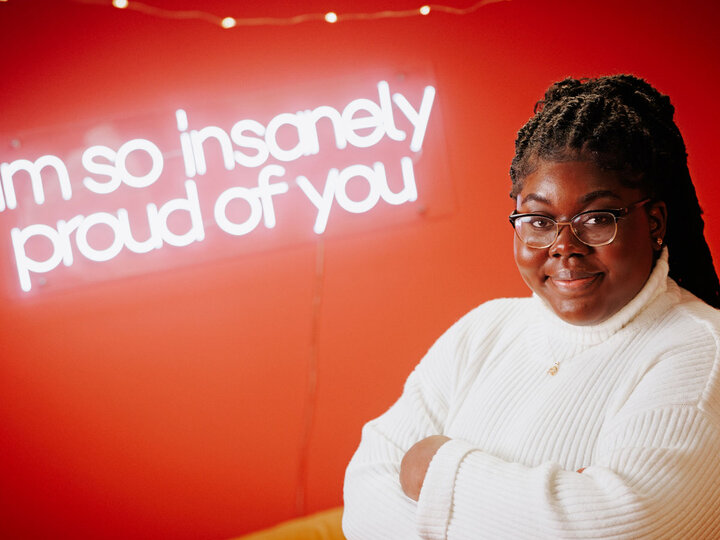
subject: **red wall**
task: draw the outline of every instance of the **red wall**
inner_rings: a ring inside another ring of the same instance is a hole
[[[405,377],[436,337],[466,310],[491,297],[528,294],[512,262],[508,170],[515,134],[548,84],[563,77],[628,72],[643,76],[673,98],[707,225],[708,238],[715,257],[720,257],[720,194],[713,187],[717,157],[715,127],[720,123],[717,25],[720,11],[705,2],[515,0],[491,4],[465,16],[436,13],[426,17],[222,29],[201,21],[173,20],[87,3],[13,0],[0,3],[1,84],[0,163],[19,153],[10,141],[25,137],[53,147],[85,126],[171,114],[175,108],[200,109],[208,103],[240,103],[268,93],[274,101],[268,112],[294,111],[300,87],[340,105],[367,94],[382,77],[408,74],[437,88],[422,179],[417,188],[451,194],[438,213],[423,213],[419,204],[396,208],[406,219],[383,221],[389,209],[355,215],[349,232],[283,241],[280,227],[267,245],[219,252],[169,248],[153,270],[114,273],[112,262],[89,265],[67,285],[20,294],[7,237],[14,210],[2,213],[0,312],[0,536],[16,538],[227,538],[285,519],[341,504],[343,470],[358,442],[362,423],[382,412],[398,396]],[[414,2],[381,0],[244,3],[221,0],[148,0],[153,6],[204,10],[238,17],[289,16],[307,12],[367,12],[418,7]],[[337,94],[346,81],[358,81],[357,93]]]

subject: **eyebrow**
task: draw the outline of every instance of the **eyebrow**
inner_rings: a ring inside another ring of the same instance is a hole
[[[531,193],[523,197],[523,203],[525,203],[531,201],[535,201],[549,205],[551,204],[549,200],[546,198],[538,194],[535,193]]]
[[[597,190],[583,195],[578,201],[585,204],[601,198],[613,198],[622,201],[623,199],[616,193],[610,190]],[[523,202],[535,201],[549,205],[552,203],[545,197],[536,193],[530,193],[523,198]]]
[[[622,201],[622,197],[616,193],[610,190],[598,190],[591,192],[584,195],[580,198],[580,203],[586,204],[595,200],[602,198],[613,198]]]

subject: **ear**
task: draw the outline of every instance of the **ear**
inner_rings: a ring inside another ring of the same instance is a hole
[[[647,212],[650,229],[650,237],[653,247],[656,251],[660,251],[663,247],[667,224],[667,209],[666,204],[662,201],[648,203]]]

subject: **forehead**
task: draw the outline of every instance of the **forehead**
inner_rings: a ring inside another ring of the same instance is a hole
[[[639,190],[623,185],[617,172],[600,169],[592,161],[574,161],[554,162],[541,160],[535,169],[523,179],[522,186],[517,198],[519,204],[535,201],[552,205],[568,203],[583,204],[599,198],[622,201],[639,194]]]

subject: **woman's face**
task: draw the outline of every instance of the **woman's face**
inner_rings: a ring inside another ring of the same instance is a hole
[[[568,226],[562,227],[556,240],[550,247],[542,249],[528,247],[516,235],[514,247],[515,259],[522,278],[534,292],[548,303],[559,317],[572,324],[585,325],[600,323],[616,313],[638,293],[646,281],[654,264],[654,252],[660,249],[656,239],[663,237],[665,229],[665,207],[663,203],[651,203],[633,210],[625,217],[618,220],[616,237],[609,245],[595,247],[587,246],[578,240]],[[601,170],[590,161],[550,162],[541,160],[536,170],[524,178],[521,190],[517,197],[517,213],[540,213],[564,222],[571,220],[578,213],[589,210],[617,209],[628,207],[645,197],[640,190],[623,186],[614,172]]]

